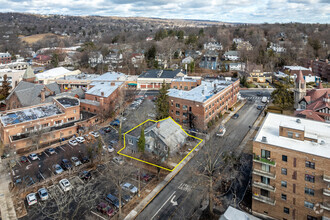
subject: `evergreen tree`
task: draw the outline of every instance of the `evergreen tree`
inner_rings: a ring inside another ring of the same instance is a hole
[[[293,92],[289,90],[289,86],[285,84],[279,83],[276,85],[276,89],[272,92],[271,97],[273,99],[273,103],[279,106],[283,109],[293,107],[294,101],[294,97]]]
[[[59,63],[59,55],[57,53],[53,53],[51,61],[51,63],[54,67],[58,67]]]
[[[169,99],[167,94],[168,92],[169,87],[170,86],[166,85],[165,81],[163,81],[162,86],[160,90],[159,95],[158,95],[156,104],[157,108],[157,120],[167,118],[169,115]]]
[[[8,78],[6,73],[3,77],[2,87],[0,93],[0,98],[1,100],[7,98],[9,94],[10,87],[10,83],[8,82]]]
[[[138,143],[138,151],[144,153],[145,149],[145,139],[144,128],[142,125],[141,132],[137,145]]]

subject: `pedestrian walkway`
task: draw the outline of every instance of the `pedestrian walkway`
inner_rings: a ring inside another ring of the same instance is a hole
[[[260,100],[263,98],[261,96],[257,97],[259,96],[252,96],[250,97],[244,97],[242,98],[253,100]]]
[[[0,205],[1,215],[1,219],[6,220],[15,220],[17,219],[15,210],[10,191],[9,190],[9,184],[11,181],[10,175],[6,172],[5,165],[6,167],[5,161],[1,161],[0,166]]]

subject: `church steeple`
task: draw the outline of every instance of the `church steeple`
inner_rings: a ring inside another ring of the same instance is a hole
[[[36,77],[31,66],[28,66],[24,74],[23,75],[23,81],[33,83],[35,82]]]
[[[294,98],[294,108],[296,109],[300,109],[299,103],[304,96],[306,96],[306,81],[305,81],[301,70],[300,70],[298,75],[295,80]]]

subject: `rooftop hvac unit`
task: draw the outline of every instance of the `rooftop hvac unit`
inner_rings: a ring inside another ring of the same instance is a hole
[[[298,123],[301,123],[301,120],[300,119],[296,119],[297,124]]]
[[[267,137],[265,136],[262,137],[262,142],[267,142]]]

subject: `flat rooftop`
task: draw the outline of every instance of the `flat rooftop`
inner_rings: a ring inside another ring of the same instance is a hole
[[[202,103],[206,101],[213,96],[217,94],[228,87],[229,86],[237,80],[209,80],[207,81],[202,81],[200,86],[198,86],[188,91],[181,90],[175,89],[169,89],[169,94],[168,92],[169,97],[179,98],[192,101],[200,102]]]
[[[22,123],[24,122],[36,120],[43,118],[52,116],[63,113],[55,104],[46,104],[41,106],[30,108],[24,109],[10,112],[1,116],[1,121],[4,126],[5,126]]]
[[[76,75],[67,75],[64,77],[59,78],[59,80],[92,80],[97,78],[101,76],[100,75],[94,74],[80,74]]]
[[[327,158],[330,158],[330,124],[322,122],[295,117],[277,114],[272,113],[268,113],[268,114],[255,138],[255,141],[263,143],[262,138],[264,135],[267,139],[267,143],[271,145],[296,151]],[[318,140],[316,144],[316,142],[296,140],[288,137],[279,136],[279,127],[281,126],[286,127],[298,130],[304,130],[305,137],[310,137]],[[300,119],[300,124],[295,120]]]
[[[47,70],[41,73],[36,74],[36,77],[39,79],[46,79],[53,78],[59,76],[60,76],[69,72],[71,72],[71,71],[63,67],[59,67],[55,68],[52,69],[48,70]]]
[[[300,66],[284,66],[284,69],[297,70],[310,70],[310,69]]]
[[[197,79],[189,77],[179,77],[177,78],[176,78],[172,81],[179,82],[197,82]]]
[[[93,83],[94,87],[93,87],[86,92],[86,94],[94,95],[96,96],[107,97],[111,95],[119,86],[123,84],[123,82],[115,82],[113,83],[116,85],[112,85],[110,84],[114,82],[96,82]]]
[[[55,99],[60,103],[66,108],[76,106],[80,105],[79,104],[79,100],[74,98],[64,97],[59,98]]]
[[[108,72],[102,75],[99,75],[97,78],[93,79],[93,82],[97,82],[104,81],[102,82],[117,81],[125,81],[126,79],[126,75],[122,73],[118,72]]]

